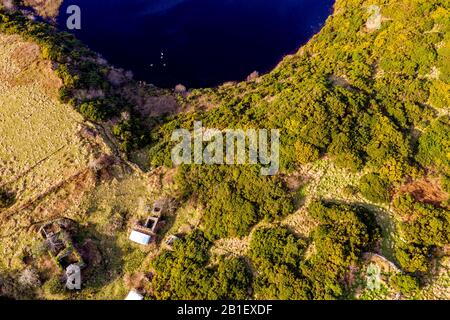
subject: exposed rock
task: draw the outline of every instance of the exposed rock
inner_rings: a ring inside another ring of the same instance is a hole
[[[175,86],[175,93],[182,94],[186,93],[187,89],[184,85],[180,84],[179,84]]]
[[[108,74],[108,81],[115,86],[119,86],[123,84],[124,82],[128,80],[123,71],[124,70],[113,69],[112,68]]]
[[[37,273],[35,269],[29,268],[25,268],[22,272],[18,280],[21,285],[25,287],[34,288],[36,288],[40,286],[41,282]]]
[[[105,154],[101,154],[99,157],[91,161],[89,165],[90,168],[95,171],[99,171],[108,167],[114,164],[115,163],[115,159],[113,156]]]
[[[80,137],[91,140],[91,139],[95,139],[98,135],[98,133],[93,129],[86,126],[82,126],[80,125],[79,133],[78,133]]]
[[[373,5],[368,8],[368,10],[371,15],[367,21],[366,24],[366,28],[370,31],[380,30],[382,22],[383,18],[381,14],[381,10],[379,6]]]
[[[248,76],[246,80],[248,81],[252,81],[257,79],[260,75],[258,71],[255,71],[253,72]]]
[[[38,14],[45,18],[56,18],[59,12],[59,9],[63,1],[64,0],[24,0],[23,3],[24,5],[29,6],[35,9]]]
[[[2,3],[4,7],[8,10],[15,10],[16,8],[16,7],[13,0],[2,0]]]

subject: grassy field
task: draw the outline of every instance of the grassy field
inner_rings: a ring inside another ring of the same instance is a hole
[[[60,82],[51,69],[50,63],[41,59],[38,45],[23,42],[18,37],[0,35],[0,117],[0,185],[16,194],[17,201],[14,206],[0,213],[0,227],[1,247],[0,266],[12,268],[20,267],[15,255],[33,242],[33,236],[27,232],[27,228],[37,222],[59,214],[68,204],[58,203],[59,210],[50,206],[39,206],[39,200],[58,191],[60,186],[78,174],[82,173],[89,163],[91,154],[87,147],[87,142],[79,138],[77,134],[82,121],[81,116],[68,106],[58,103],[56,97]],[[78,197],[74,192],[73,197]]]
[[[46,257],[30,262],[23,258],[31,255],[35,247],[42,241],[36,231],[36,226],[57,217],[68,217],[78,222],[82,231],[84,244],[90,243],[100,257],[91,275],[87,279],[91,289],[71,298],[97,298],[101,288],[107,287],[108,296],[103,297],[122,299],[126,289],[123,278],[138,269],[147,256],[148,250],[142,250],[137,246],[132,246],[127,239],[128,228],[136,219],[141,218],[139,208],[147,201],[152,201],[149,189],[151,179],[139,172],[135,173],[129,168],[125,170],[121,163],[106,172],[94,173],[88,165],[101,154],[112,153],[103,138],[92,124],[85,123],[82,117],[71,107],[58,102],[57,93],[61,83],[52,70],[50,62],[41,59],[38,45],[22,41],[19,37],[0,35],[0,186],[15,193],[17,201],[13,206],[0,212],[0,270],[19,273],[32,266],[44,280],[47,274],[57,271],[53,262]],[[121,212],[126,212],[123,229],[111,231],[109,227],[111,216]],[[68,298],[63,296],[52,295],[43,290],[39,293],[45,298]],[[97,133],[92,136],[85,136],[87,128]]]

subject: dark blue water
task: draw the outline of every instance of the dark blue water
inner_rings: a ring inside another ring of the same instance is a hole
[[[244,80],[252,71],[266,72],[272,69],[286,54],[293,53],[319,30],[331,12],[334,0],[66,0],[62,6],[58,22],[61,28],[65,28],[66,12],[68,6],[74,4],[80,6],[82,14],[82,29],[74,33],[92,49],[100,53],[113,65],[133,71],[136,79],[144,80],[162,87],[171,87],[180,83],[190,87],[214,86],[227,81]]]

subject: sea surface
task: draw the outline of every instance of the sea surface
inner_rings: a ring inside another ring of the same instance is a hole
[[[66,29],[67,9],[69,5],[78,5],[81,10],[81,30],[71,31],[92,49],[100,53],[113,65],[133,72],[136,79],[146,81],[161,87],[172,87],[180,83],[190,88],[215,86],[228,81],[241,81],[254,71],[262,73],[270,71],[285,55],[293,53],[319,31],[332,11],[334,0],[64,0],[58,19],[59,28]]]

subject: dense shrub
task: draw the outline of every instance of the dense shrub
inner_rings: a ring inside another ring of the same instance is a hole
[[[65,285],[64,284],[58,276],[54,276],[44,284],[43,289],[45,291],[53,295],[58,295],[66,293]]]
[[[301,164],[306,164],[312,162],[313,162],[319,159],[319,150],[315,147],[309,144],[298,141],[295,145],[295,151],[297,154],[297,161]]]
[[[390,187],[389,182],[382,178],[377,174],[371,173],[362,177],[360,181],[359,188],[362,195],[368,200],[377,203],[389,203],[391,198],[390,192]]]
[[[221,258],[219,261],[214,273],[212,286],[210,295],[214,299],[231,299],[240,300],[247,299],[249,295],[249,289],[252,284],[252,277],[246,262],[241,258]]]
[[[309,299],[309,289],[308,280],[303,277],[300,273],[300,267],[306,247],[306,242],[297,238],[285,228],[276,227],[274,228],[261,228],[256,230],[253,235],[250,245],[250,256],[254,265],[259,270],[259,275],[255,280],[254,292],[257,298],[262,299]]]
[[[433,246],[442,247],[450,243],[450,211],[439,208],[435,208],[430,205],[426,205],[416,204],[414,207],[415,213],[411,221],[402,225],[401,229],[402,229],[404,238],[410,242],[422,244],[426,246]]]
[[[120,150],[126,153],[132,150],[137,148],[142,147],[148,143],[150,136],[145,129],[140,126],[139,122],[131,120],[123,120],[113,127],[113,134],[121,141]]]
[[[107,70],[103,72],[103,68],[94,62],[89,60],[81,60],[77,65],[77,72],[79,75],[79,84],[80,88],[95,88],[104,89],[104,90],[108,88],[108,83],[106,79]]]
[[[419,139],[418,153],[416,158],[419,163],[425,167],[435,167],[450,175],[450,159],[448,155],[450,148],[450,117],[442,117],[432,122],[431,126],[425,131]]]
[[[254,284],[255,297],[258,299],[273,300],[307,300],[312,299],[311,292],[311,287],[309,279],[298,275],[298,272],[293,271],[284,265],[279,265],[273,272],[261,274],[255,279]]]
[[[424,273],[428,271],[430,266],[430,249],[427,247],[414,244],[405,244],[396,248],[395,253],[396,258],[404,271],[411,273]]]
[[[405,271],[413,273],[418,272],[427,272],[434,257],[433,254],[436,248],[442,248],[450,243],[450,212],[449,210],[418,202],[410,194],[405,194],[397,197],[394,201],[394,207],[395,211],[403,216],[403,221],[399,222],[398,228],[402,241],[396,249],[396,257],[400,265]]]
[[[308,243],[294,235],[286,229],[281,227],[265,228],[258,229],[253,233],[250,245],[250,257],[259,274],[255,281],[254,288],[256,297],[263,299],[330,299],[343,298],[347,293],[344,281],[344,277],[350,266],[357,264],[363,252],[370,250],[374,247],[380,236],[380,231],[371,213],[362,208],[336,204],[327,204],[318,202],[311,205],[309,213],[319,220],[319,226],[314,230],[312,238],[313,250],[310,256],[306,259],[305,254]]]
[[[153,295],[158,299],[217,299],[243,299],[248,296],[249,288],[251,281],[251,277],[246,264],[241,258],[223,258],[214,266],[209,265],[209,250],[212,243],[207,240],[200,231],[197,230],[183,239],[177,240],[174,245],[173,251],[164,251],[157,256],[152,263],[155,270],[156,274],[152,281],[153,287]]]
[[[448,176],[443,176],[441,182],[441,183],[443,190],[450,194],[450,175]]]
[[[80,80],[79,76],[72,74],[74,73],[70,71],[70,66],[67,64],[60,64],[56,70],[56,73],[58,77],[62,80],[64,85],[63,89],[67,91],[76,87]]]
[[[111,110],[111,106],[107,105],[106,101],[102,99],[94,99],[96,100],[91,100],[84,102],[80,106],[80,113],[84,116],[89,120],[96,122],[107,120],[109,116],[114,112]]]
[[[240,237],[247,235],[251,227],[263,219],[273,220],[285,216],[293,211],[293,197],[285,189],[280,181],[275,177],[266,177],[260,176],[258,166],[241,166],[211,165],[209,166],[181,166],[176,178],[186,197],[194,195],[204,207],[203,221],[205,228],[205,233],[209,238]]]
[[[450,233],[447,231],[450,230],[450,211],[444,208],[436,207],[430,204],[426,204],[418,202],[410,194],[404,194],[396,198],[394,202],[394,209],[405,217],[405,222],[400,223],[399,229],[402,234],[402,238],[406,241],[411,243],[415,243],[427,246],[431,246],[442,247],[450,243]]]
[[[285,228],[277,227],[273,228],[261,228],[256,230],[252,235],[250,255],[255,266],[265,269],[269,269],[281,264],[287,265],[290,269],[295,269],[299,267],[301,259],[307,246],[306,242],[296,237]]]
[[[392,276],[389,280],[390,285],[395,289],[397,290],[403,295],[407,297],[412,297],[418,292],[419,288],[419,281],[415,278],[409,275],[401,274],[397,274]]]
[[[355,265],[359,260],[363,252],[369,251],[373,249],[380,238],[380,230],[372,213],[361,207],[357,207],[341,204],[328,204],[319,202],[311,205],[310,209],[310,213],[320,221],[320,225],[314,232],[313,236],[316,252],[302,269],[303,273],[309,277],[313,286],[313,296],[318,299],[329,299],[343,297],[346,293],[342,280],[346,272],[351,265]]]

